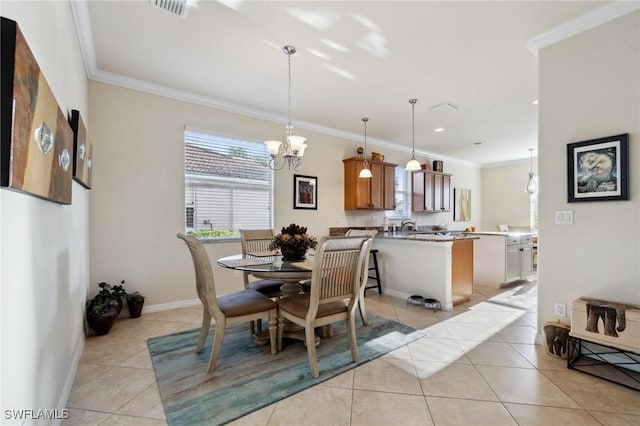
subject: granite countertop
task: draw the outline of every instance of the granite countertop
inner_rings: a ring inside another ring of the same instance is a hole
[[[421,241],[440,242],[450,242],[462,240],[478,239],[480,237],[472,235],[473,233],[461,231],[410,231],[408,232],[384,233],[375,237],[379,238],[397,240],[397,239]]]

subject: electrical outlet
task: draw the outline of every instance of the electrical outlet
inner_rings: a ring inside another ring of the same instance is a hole
[[[555,315],[559,317],[566,317],[566,305],[561,303],[555,303]]]

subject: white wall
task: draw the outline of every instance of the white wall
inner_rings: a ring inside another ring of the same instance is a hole
[[[499,224],[522,226],[530,226],[530,196],[524,190],[528,180],[528,174],[530,169],[529,160],[525,163],[520,163],[482,169],[482,218],[481,231],[496,231]],[[534,174],[536,169],[534,162]]]
[[[12,422],[4,417],[4,409],[43,409],[64,408],[84,341],[82,312],[89,276],[89,192],[74,182],[71,206],[64,206],[5,189],[0,190],[0,269],[2,334],[1,339],[1,402],[3,413],[3,424]],[[63,112],[67,115],[71,109],[79,109],[89,129],[87,103],[87,83],[69,2],[2,2],[2,16],[15,20],[23,33]]]
[[[195,298],[193,269],[186,246],[176,238],[176,233],[184,231],[184,151],[183,132],[185,125],[257,141],[284,134],[284,124],[269,122],[97,82],[90,82],[90,109],[94,147],[94,168],[91,207],[91,274],[92,292],[96,291],[95,284],[101,281],[116,282],[126,279],[126,289],[139,291],[147,296],[147,308],[155,310]],[[298,133],[308,138],[308,145],[303,166],[297,174],[316,176],[318,180],[318,210],[293,210],[293,172],[286,170],[276,171],[275,188],[275,230],[293,222],[306,226],[314,236],[327,235],[330,227],[373,223],[382,224],[382,212],[345,212],[343,205],[343,159],[355,155],[356,148],[360,143],[299,129]],[[445,171],[453,173],[453,185],[472,189],[477,196],[474,200],[475,218],[480,216],[480,173],[478,168],[445,162]],[[223,293],[242,289],[242,281],[227,270],[215,266],[218,291]],[[240,251],[239,242],[206,244],[211,260]],[[409,159],[409,153],[380,148],[388,161],[403,164]],[[461,222],[468,226],[472,222]]]
[[[640,304],[640,171],[640,12],[635,12],[541,50],[539,57],[540,93],[539,120],[540,221],[539,270],[539,323],[553,319],[553,303],[569,303],[580,296],[589,296],[622,302]],[[629,201],[567,203],[567,144],[629,132]],[[574,225],[554,225],[555,210],[574,210]]]

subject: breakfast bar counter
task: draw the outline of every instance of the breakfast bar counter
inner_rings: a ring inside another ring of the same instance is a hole
[[[451,310],[454,305],[469,301],[473,287],[473,245],[476,238],[471,234],[400,233],[390,235],[384,234],[374,239],[373,248],[378,249],[384,292],[396,297],[407,298],[412,295],[417,295],[438,300],[445,310]]]

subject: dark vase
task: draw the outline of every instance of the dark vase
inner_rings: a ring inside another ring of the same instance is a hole
[[[87,320],[91,329],[93,329],[96,335],[106,335],[110,330],[114,324],[118,315],[118,310],[114,307],[101,314],[96,316],[87,314]]]
[[[117,310],[117,315],[119,315],[123,308],[123,302],[121,297],[117,297],[113,299],[111,303],[113,307]]]
[[[127,299],[127,305],[129,312],[131,318],[137,318],[141,316],[141,314],[143,307],[144,302],[144,298],[135,298],[133,299]]]
[[[280,248],[284,261],[304,260],[305,258],[307,247],[297,247],[281,246]]]

